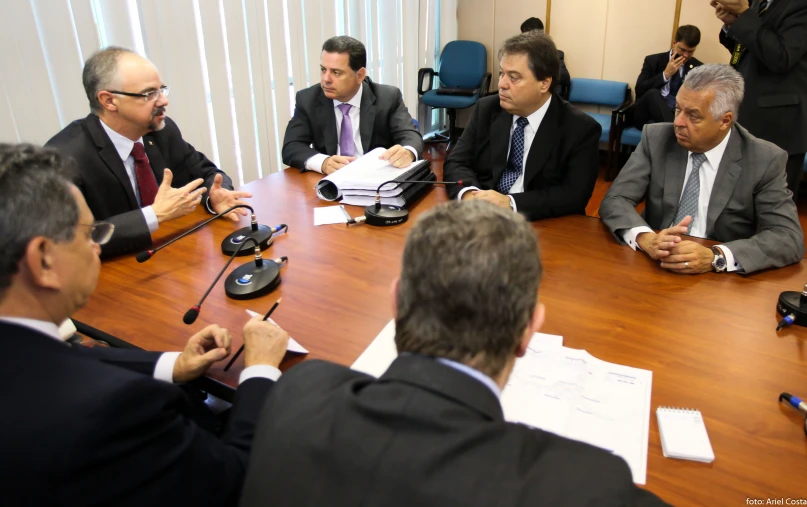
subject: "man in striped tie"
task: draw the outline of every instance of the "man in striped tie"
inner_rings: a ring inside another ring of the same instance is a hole
[[[178,127],[166,114],[169,89],[163,82],[157,70],[150,61],[125,48],[110,47],[94,53],[84,65],[83,82],[92,112],[85,118],[72,122],[46,143],[75,159],[77,172],[75,182],[96,218],[115,224],[115,235],[102,249],[102,256],[116,255],[147,248],[151,243],[151,236],[162,223],[191,213],[201,203],[211,213],[221,212],[236,204],[243,204],[242,198],[251,197],[250,193],[234,191],[230,178],[205,156],[184,140]],[[230,218],[237,221],[239,215],[232,211]],[[236,212],[246,216],[246,210],[240,209]]]
[[[743,95],[743,78],[730,65],[708,64],[697,68],[688,73],[677,96],[674,123],[651,124],[645,127],[641,142],[603,199],[599,213],[618,241],[643,251],[663,268],[676,273],[695,274],[711,271],[749,273],[799,262],[805,252],[804,238],[791,192],[787,189],[785,169],[787,154],[773,144],[756,138],[735,122]],[[719,244],[710,246],[686,239],[686,235],[714,240]],[[646,207],[640,216],[635,209],[643,199]]]

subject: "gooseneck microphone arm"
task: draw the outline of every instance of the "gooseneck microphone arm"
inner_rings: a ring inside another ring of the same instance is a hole
[[[137,262],[142,263],[148,260],[158,251],[194,232],[200,228],[228,213],[236,209],[242,208],[246,208],[250,210],[252,214],[252,226],[253,230],[257,230],[258,226],[256,216],[254,210],[250,205],[240,204],[232,207],[222,212],[217,214],[166,243],[155,249],[150,249],[139,253],[136,257]]]
[[[249,242],[255,243],[255,251],[256,261],[262,257],[258,243],[254,238],[248,237],[239,245],[235,252],[231,255],[229,259],[197,304],[191,307],[185,314],[183,318],[183,322],[189,325],[195,322],[199,314],[201,305],[226,270],[243,247]]]

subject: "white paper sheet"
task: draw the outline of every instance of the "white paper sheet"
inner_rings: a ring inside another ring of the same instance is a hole
[[[296,353],[305,354],[309,353],[309,351],[300,345],[297,341],[290,337],[287,347],[287,351]],[[247,314],[251,317],[264,315],[250,310],[246,310]],[[269,317],[268,321],[276,325],[278,324]]]
[[[387,181],[392,180],[404,174],[422,161],[416,161],[404,168],[396,168],[378,157],[384,153],[385,148],[376,148],[336,171],[325,177],[317,183],[316,188],[318,197],[325,200],[335,200],[342,196],[342,189],[354,189],[375,191],[379,185]],[[323,189],[332,185],[337,188],[333,194],[333,198],[326,197],[323,193]],[[393,195],[397,195],[401,190],[393,190]]]
[[[314,208],[314,226],[332,224],[347,223],[347,216],[344,207],[340,205],[341,206],[336,206],[320,207]]]

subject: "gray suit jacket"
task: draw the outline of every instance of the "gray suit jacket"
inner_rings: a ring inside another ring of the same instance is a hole
[[[317,154],[337,155],[338,143],[333,101],[325,96],[320,85],[316,84],[297,93],[295,111],[286,129],[282,151],[283,164],[303,170],[307,159]],[[363,83],[359,127],[364,154],[378,147],[388,148],[397,144],[414,147],[420,159],[423,151],[423,140],[412,119],[405,105],[400,91],[396,87],[373,83],[367,77]]]
[[[785,165],[787,157],[785,152],[771,143],[756,138],[741,126],[735,125],[717,172],[708,208],[706,238],[724,242],[746,273],[797,263],[805,254],[804,238],[791,192],[786,187]],[[678,144],[671,123],[659,123],[645,126],[640,144],[616,179],[601,203],[599,214],[619,242],[623,243],[622,230],[647,225],[657,230],[671,226],[677,209],[684,183],[688,151]],[[635,208],[644,198],[647,203],[641,217]]]

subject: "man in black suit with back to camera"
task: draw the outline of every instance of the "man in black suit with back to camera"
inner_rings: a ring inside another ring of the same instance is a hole
[[[92,112],[87,117],[74,121],[48,141],[48,145],[75,159],[77,169],[74,180],[95,217],[113,223],[116,231],[109,243],[102,248],[102,256],[122,254],[143,249],[151,245],[151,236],[162,223],[192,213],[201,202],[211,214],[221,212],[237,204],[244,204],[243,197],[252,197],[248,192],[233,191],[230,178],[201,153],[184,140],[178,127],[166,114],[169,89],[163,82],[158,71],[150,61],[125,48],[109,47],[93,54],[85,63],[82,79]],[[236,222],[239,215],[247,216],[246,209],[238,209],[228,216]]]
[[[662,53],[650,55],[645,58],[641,72],[637,80],[635,89],[636,97],[636,103],[633,110],[634,126],[640,130],[648,123],[672,122],[674,118],[675,103],[677,94],[688,72],[703,64],[693,56],[700,41],[701,36],[700,31],[695,25],[683,25],[677,29],[672,49]]]
[[[438,507],[603,505],[636,506],[664,504],[657,497],[635,486],[627,462],[607,450],[505,420],[499,398],[517,359],[525,354],[531,338],[544,322],[544,306],[538,302],[541,262],[535,231],[521,216],[482,201],[450,202],[426,212],[411,229],[404,251],[400,279],[394,282],[395,343],[399,355],[379,379],[337,364],[311,359],[288,370],[275,386],[264,407],[241,500],[241,507],[331,506]]]
[[[497,94],[479,99],[468,124],[454,149],[446,159],[444,169],[444,181],[463,181],[463,186],[451,185],[447,189],[451,198],[485,200],[523,214],[530,220],[534,220],[584,212],[593,191],[598,173],[600,125],[591,117],[572,106],[553,92],[557,80],[559,65],[556,48],[550,37],[542,31],[533,30],[507,39],[499,52],[500,71]]]
[[[73,345],[61,340],[57,326],[86,303],[98,282],[100,246],[116,233],[113,223],[96,222],[80,190],[69,181],[65,158],[55,151],[24,145],[0,145],[0,226],[5,244],[0,252],[0,357],[3,415],[0,419],[0,486],[4,506],[72,505],[165,506],[191,505],[197,507],[234,505],[240,494],[259,409],[280,373],[277,368],[285,352],[289,335],[259,318],[249,321],[243,330],[246,368],[242,371],[228,423],[219,437],[199,427],[197,411],[183,391],[171,383],[192,381],[230,354],[231,338],[227,330],[211,324],[192,336],[182,354]]]
[[[282,151],[283,162],[291,167],[330,174],[371,150],[381,147],[387,150],[380,156],[395,167],[404,167],[419,159],[423,150],[423,141],[404,103],[400,90],[392,86],[373,83],[366,75],[366,50],[361,42],[347,35],[330,38],[323,44],[320,63],[320,83],[300,91],[296,95],[295,111],[286,129]]]

